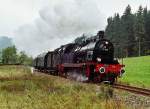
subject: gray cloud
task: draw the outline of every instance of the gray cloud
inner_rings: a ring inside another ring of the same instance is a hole
[[[15,34],[14,41],[15,43],[20,50],[24,50],[28,53],[35,56],[36,55],[41,52],[49,50],[53,50],[54,48],[58,47],[62,44],[64,44],[70,42],[76,37],[77,37],[83,33],[93,33],[100,29],[104,29],[103,16],[101,12],[99,11],[96,0],[83,0],[85,1],[77,0],[61,0],[61,2],[58,0],[52,0],[53,2],[42,8],[39,12],[39,16],[35,21],[30,24],[23,25],[16,30],[14,36]]]

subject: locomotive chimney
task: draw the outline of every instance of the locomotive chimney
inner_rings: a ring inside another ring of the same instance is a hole
[[[97,36],[100,38],[98,39],[103,39],[104,37],[104,31],[99,31],[97,34]]]

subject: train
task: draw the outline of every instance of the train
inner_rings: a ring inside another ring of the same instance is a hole
[[[100,83],[103,82],[107,82],[111,84],[113,84],[116,82],[117,78],[122,76],[125,72],[124,67],[126,66],[124,65],[119,63],[118,59],[114,57],[114,47],[113,43],[109,40],[105,38],[104,31],[99,31],[96,35],[80,41],[80,43],[76,42],[71,43],[63,45],[53,51],[46,52],[39,55],[34,59],[33,65],[36,70],[54,75],[60,76],[77,80],[78,81],[84,81]]]

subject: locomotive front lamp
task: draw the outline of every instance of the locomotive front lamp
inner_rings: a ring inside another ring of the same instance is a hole
[[[122,69],[120,71],[120,77],[126,72],[124,71],[126,70]]]
[[[106,44],[108,44],[107,40],[105,43]]]
[[[101,58],[97,58],[97,61],[100,62],[101,62]]]

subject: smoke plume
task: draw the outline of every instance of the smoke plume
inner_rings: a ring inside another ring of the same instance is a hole
[[[73,39],[79,36],[84,33],[93,33],[104,27],[103,19],[102,14],[98,8],[96,0],[60,0],[50,0],[53,2],[50,2],[44,7],[40,10],[39,11],[39,17],[29,24],[22,25],[22,26],[18,28],[15,32],[15,37],[14,41],[16,45],[20,50],[24,50],[28,53],[34,56],[42,52],[55,49],[55,48],[60,46],[61,44],[65,44],[69,42],[73,41]]]

